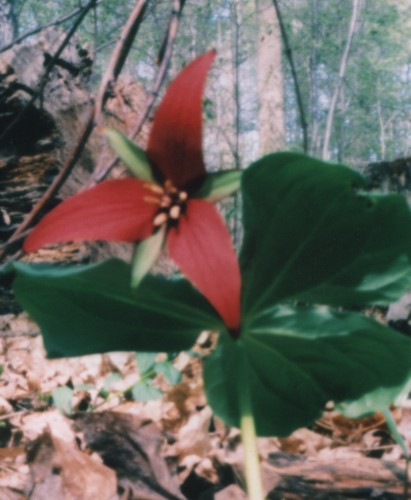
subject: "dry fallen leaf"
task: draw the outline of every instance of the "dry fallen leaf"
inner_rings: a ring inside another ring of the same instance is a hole
[[[55,500],[113,500],[117,499],[117,482],[115,472],[96,460],[48,432],[44,432],[35,443],[28,455],[33,477],[33,488],[30,496],[30,500],[43,500],[47,498]]]
[[[134,416],[111,412],[81,415],[75,416],[75,427],[88,449],[94,451],[100,455],[105,464],[116,471],[120,490],[129,493],[133,499],[161,500],[163,499],[176,500],[183,500],[179,490],[176,479],[172,476],[162,455],[162,449],[164,438],[156,424],[142,420]]]

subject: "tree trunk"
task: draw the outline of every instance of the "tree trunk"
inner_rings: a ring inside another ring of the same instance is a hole
[[[284,139],[285,135],[284,126],[283,93],[283,77],[281,65],[281,42],[277,16],[271,0],[256,0],[258,23],[258,44],[257,48],[259,112],[258,116],[259,126],[259,143],[260,154],[264,155],[284,147]]]
[[[0,0],[0,48],[12,43],[17,36],[18,32],[18,24],[16,14],[14,8],[15,0]]]
[[[328,112],[327,117],[322,153],[322,157],[325,161],[330,159],[330,144],[334,118],[337,104],[346,71],[349,54],[360,8],[360,4],[361,0],[353,0],[353,6],[345,47],[341,60],[338,75],[333,94],[332,95]]]
[[[311,50],[309,64],[309,106],[310,128],[310,145],[309,152],[315,156],[320,149],[320,138],[319,134],[320,126],[319,98],[318,77],[317,71],[318,61],[318,36],[319,32],[318,19],[318,0],[312,0],[310,5],[311,13]]]

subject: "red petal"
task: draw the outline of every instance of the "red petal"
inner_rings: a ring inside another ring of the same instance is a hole
[[[67,199],[46,215],[34,229],[24,243],[24,248],[26,252],[34,251],[47,244],[66,241],[91,240],[136,241],[148,236],[152,231],[152,220],[157,209],[156,205],[147,203],[143,197],[154,195],[145,188],[143,182],[133,179],[120,179],[107,181]]]
[[[167,240],[168,249],[170,256],[176,263],[180,269],[210,302],[223,318],[228,328],[234,330],[238,329],[240,320],[240,294],[241,280],[237,257],[234,250],[228,231],[214,206],[205,201],[196,199],[188,202],[186,215],[182,217],[177,227],[170,230]]]
[[[202,98],[207,74],[215,56],[215,51],[210,51],[196,59],[180,72],[170,85],[156,113],[150,135],[147,152],[149,159],[161,172],[165,179],[170,179],[176,187],[181,188],[205,174],[205,169],[202,152]]]

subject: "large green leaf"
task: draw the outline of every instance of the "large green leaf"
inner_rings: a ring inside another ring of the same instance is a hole
[[[411,342],[406,337],[370,319],[355,313],[334,311],[325,306],[307,307],[279,306],[253,320],[242,333],[239,341],[235,341],[223,334],[216,349],[205,361],[205,377],[207,398],[217,415],[230,425],[240,426],[239,393],[242,389],[240,375],[248,379],[258,435],[286,435],[299,427],[307,425],[319,417],[327,401],[353,401],[368,393],[368,403],[363,412],[374,411],[390,404],[411,376]]]
[[[15,272],[13,289],[20,304],[40,326],[44,339],[45,346],[49,357],[73,356],[111,351],[137,350],[142,351],[177,351],[190,348],[203,329],[224,329],[223,325],[217,314],[204,298],[185,280],[167,280],[161,277],[148,276],[134,296],[130,287],[130,266],[119,260],[112,259],[95,265],[64,268],[52,265],[17,263],[7,266],[6,272]]]
[[[244,241],[240,259],[243,278],[243,312],[246,317],[277,303],[298,299],[306,302],[339,305],[388,303],[399,297],[411,284],[411,218],[408,206],[403,198],[396,195],[380,196],[364,192],[365,180],[360,174],[343,166],[327,164],[300,154],[282,153],[267,156],[249,167],[242,176],[242,187],[244,207]]]

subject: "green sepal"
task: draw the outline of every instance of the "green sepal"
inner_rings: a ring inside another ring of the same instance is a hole
[[[345,306],[360,304],[387,304],[397,299],[411,286],[411,217],[409,208],[403,197],[396,195],[381,196],[364,192],[366,181],[359,173],[343,166],[328,164],[301,154],[280,153],[264,157],[245,170],[242,177],[244,240],[240,258],[243,281],[243,315],[253,315],[278,303],[297,300],[312,303]]]
[[[242,171],[238,170],[229,170],[217,172],[207,174],[201,188],[193,196],[196,198],[201,198],[205,199],[211,203],[215,203],[235,193],[239,189],[241,180]]]
[[[239,340],[234,342],[228,335],[221,335],[217,348],[205,360],[204,369],[206,396],[215,413],[229,425],[239,427],[241,417],[238,400],[240,378],[238,372],[246,373],[249,383],[257,431],[260,436],[286,436],[296,429],[311,424],[320,416],[328,401],[340,402],[356,400],[368,394],[368,403],[365,413],[378,410],[389,405],[408,382],[411,375],[411,342],[406,337],[371,319],[355,313],[336,311],[325,306],[317,307],[298,307],[278,306],[244,327]]]
[[[163,249],[166,233],[165,227],[162,227],[154,234],[138,243],[135,252],[132,265],[131,282],[132,288],[136,289],[144,278],[150,271],[160,255]]]
[[[118,351],[139,351],[174,352],[190,348],[201,331],[210,329],[217,330],[225,329],[221,319],[205,299],[184,279],[169,280],[158,276],[148,276],[140,286],[138,299],[136,299],[130,286],[130,265],[115,258],[92,265],[66,267],[42,264],[15,263],[7,265],[4,271],[14,274],[13,289],[18,301],[40,327],[48,357],[52,358]]]
[[[146,182],[155,183],[151,167],[145,152],[132,141],[119,131],[111,128],[106,128],[102,131],[108,139],[111,146],[119,157],[126,165],[134,176]]]

